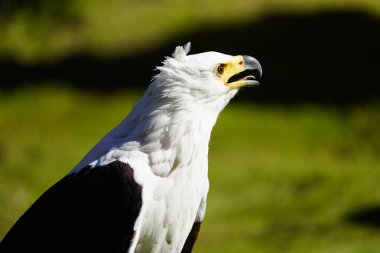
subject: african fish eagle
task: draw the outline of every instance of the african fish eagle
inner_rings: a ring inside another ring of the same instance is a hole
[[[205,214],[207,193],[209,189],[208,172],[208,147],[212,129],[220,112],[241,87],[258,85],[262,70],[258,60],[249,56],[233,56],[214,52],[210,52],[188,55],[190,43],[177,47],[172,56],[166,58],[147,90],[126,118],[96,144],[74,169],[44,193],[19,219],[0,243],[0,253],[49,252],[113,253],[118,252],[130,253],[155,252],[168,253],[191,252]]]

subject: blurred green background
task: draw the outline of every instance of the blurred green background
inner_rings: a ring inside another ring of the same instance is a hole
[[[0,239],[41,193],[67,173],[100,138],[124,118],[147,86],[157,65],[179,45],[191,40],[194,53],[213,50],[233,54],[246,54],[254,56],[262,63],[264,71],[263,86],[241,91],[220,116],[212,135],[210,146],[209,173],[211,183],[207,211],[195,252],[348,252],[367,253],[380,252],[380,89],[378,73],[380,58],[380,2],[376,0],[349,1],[339,0],[257,0],[215,1],[143,0],[137,1],[59,0],[0,0]]]

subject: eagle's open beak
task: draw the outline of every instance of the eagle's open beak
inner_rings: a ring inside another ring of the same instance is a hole
[[[227,82],[227,86],[228,86],[232,89],[243,87],[252,87],[260,85],[260,81],[262,74],[262,69],[260,63],[254,58],[250,56],[237,56],[237,58],[241,60],[237,61],[240,66],[235,66],[235,73],[231,73],[232,75],[228,78]]]

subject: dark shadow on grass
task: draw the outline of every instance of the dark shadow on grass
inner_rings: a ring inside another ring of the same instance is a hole
[[[380,205],[374,205],[376,206],[371,206],[355,210],[349,213],[345,218],[346,221],[353,224],[365,226],[373,228],[380,229]]]
[[[26,13],[35,17],[39,15],[43,15],[48,16],[51,18],[50,20],[67,15],[67,7],[70,3],[70,0],[64,0],[66,1],[58,0],[32,0],[34,1],[26,0],[0,0],[0,20],[5,21],[21,10]]]
[[[222,27],[215,29],[204,29],[172,38],[159,47],[147,51],[105,59],[101,59],[88,55],[74,55],[62,60],[47,64],[43,63],[28,65],[11,59],[0,61],[0,90],[14,90],[28,84],[32,85],[47,81],[55,81],[75,88],[105,92],[132,87],[146,89],[154,72],[154,66],[160,65],[165,56],[170,54],[176,45],[191,41],[193,46],[192,53],[214,50],[232,54],[248,54],[254,56],[262,63],[264,72],[263,84],[260,88],[240,93],[239,99],[273,103],[298,103],[303,102],[337,104],[346,104],[372,101],[380,98],[379,72],[380,52],[380,20],[362,12],[352,11],[331,11],[310,15],[273,15],[259,21],[240,26]]]

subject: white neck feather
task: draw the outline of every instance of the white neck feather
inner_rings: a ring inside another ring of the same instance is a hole
[[[180,101],[170,101],[170,98],[163,98],[151,92],[149,88],[145,95],[141,98],[128,116],[116,127],[103,138],[82,160],[73,170],[72,172],[78,171],[85,166],[90,165],[94,167],[105,165],[116,160],[139,156],[147,162],[152,170],[152,172],[158,176],[168,176],[172,171],[182,167],[198,166],[207,167],[208,146],[212,129],[216,121],[218,115],[234,94],[228,94],[215,98],[208,98],[206,107],[201,101],[193,102],[190,95],[183,94]],[[189,164],[194,162],[198,164]]]

